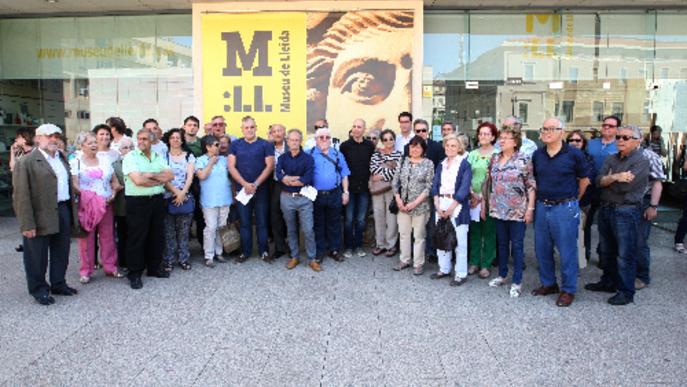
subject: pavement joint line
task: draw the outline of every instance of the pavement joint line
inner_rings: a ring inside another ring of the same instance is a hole
[[[204,363],[202,368],[197,374],[191,385],[195,386],[198,385],[198,382],[201,376],[205,371],[207,367],[215,356],[217,351],[217,347],[215,347],[212,353],[208,358],[206,362]]]

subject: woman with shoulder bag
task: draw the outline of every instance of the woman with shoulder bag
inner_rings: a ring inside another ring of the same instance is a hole
[[[163,266],[166,271],[172,272],[174,261],[178,261],[179,266],[184,270],[191,270],[189,246],[189,233],[193,217],[195,200],[190,192],[190,188],[193,180],[195,158],[187,147],[183,130],[174,128],[165,133],[163,140],[167,145],[166,160],[174,175],[174,179],[165,184],[166,191],[165,196],[168,204],[168,212],[165,219],[165,247],[163,257]]]
[[[415,275],[421,275],[424,271],[426,224],[430,214],[429,198],[434,174],[434,165],[431,160],[424,157],[428,145],[421,137],[417,136],[411,139],[409,143],[409,154],[402,162],[394,176],[392,187],[394,192],[394,196],[398,211],[397,217],[400,236],[400,252],[399,263],[392,268],[397,271],[403,270],[411,266],[411,232],[414,239],[412,247],[413,266]]]
[[[232,201],[231,190],[231,184],[229,179],[227,158],[219,154],[219,142],[213,135],[207,135],[201,139],[204,154],[196,160],[195,168],[196,174],[200,181],[201,191],[200,204],[201,204],[205,222],[205,227],[203,231],[203,242],[205,265],[211,268],[215,266],[214,260],[221,262],[226,262],[222,256],[223,246],[219,230],[226,225]]]
[[[391,184],[402,157],[401,152],[395,150],[395,133],[389,129],[385,129],[380,136],[382,147],[376,150],[371,158],[370,169],[371,173],[369,187],[372,197],[375,231],[376,247],[371,251],[375,256],[385,253],[388,258],[396,255],[396,245],[398,237],[398,229],[396,215],[389,211],[389,205],[395,200]]]

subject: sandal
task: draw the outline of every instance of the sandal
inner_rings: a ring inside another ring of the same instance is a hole
[[[375,256],[377,256],[385,252],[385,249],[379,247],[375,247],[372,251],[372,254]]]
[[[392,257],[396,255],[397,253],[397,249],[395,247],[391,247],[393,248],[387,250],[385,254],[386,257]]]
[[[476,274],[479,270],[479,267],[475,265],[470,265],[468,269],[468,275],[472,275]]]
[[[114,272],[110,273],[106,273],[107,278],[108,277],[117,278],[123,278],[124,276],[125,275],[117,271]]]
[[[482,268],[479,272],[478,276],[480,277],[478,278],[484,279],[488,278],[490,276],[490,272],[489,269],[485,268]]]
[[[191,264],[187,262],[182,262],[178,264],[180,266],[182,270],[190,270],[191,268]]]

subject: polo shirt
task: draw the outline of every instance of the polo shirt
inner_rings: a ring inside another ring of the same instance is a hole
[[[620,205],[635,204],[640,204],[643,198],[647,186],[649,182],[650,168],[650,161],[643,154],[643,150],[639,148],[622,157],[620,153],[607,157],[596,178],[596,184],[599,185],[602,177],[606,176],[610,172],[617,173],[629,171],[635,175],[634,179],[630,183],[615,182],[607,187],[599,187],[601,194],[601,200],[607,202]]]
[[[202,156],[203,152],[200,139],[196,138],[196,141],[192,142],[186,142],[187,147],[193,155],[197,158],[201,156]]]
[[[584,155],[580,150],[565,143],[564,142],[559,152],[552,157],[548,154],[545,147],[537,149],[532,156],[532,160],[537,188],[536,200],[556,200],[577,197],[579,189],[578,184],[578,179],[591,177],[590,168],[587,162]]]
[[[280,156],[277,161],[276,173],[277,179],[280,183],[282,191],[289,192],[299,192],[302,187],[288,186],[282,183],[283,176],[298,176],[300,182],[307,186],[312,184],[314,169],[314,162],[313,157],[302,150],[300,150],[298,154],[294,157],[290,151],[288,151]]]
[[[231,143],[229,154],[235,156],[236,160],[235,166],[242,178],[249,183],[255,182],[265,168],[266,167],[265,158],[270,156],[274,157],[274,146],[265,140],[260,138],[250,143],[241,138]]]
[[[129,152],[124,158],[122,165],[122,173],[124,174],[125,186],[125,196],[147,196],[160,194],[164,193],[164,186],[160,185],[149,187],[144,187],[138,186],[133,182],[129,176],[130,173],[135,172],[144,173],[149,172],[154,173],[158,173],[165,169],[169,169],[164,159],[154,151],[150,150],[150,159],[144,155],[140,149],[136,149]]]
[[[370,162],[375,149],[374,145],[371,141],[364,139],[359,143],[352,139],[349,139],[341,144],[340,151],[345,157],[348,166],[350,170],[349,183],[349,191],[352,193],[359,193],[368,192],[368,183],[370,175]]]
[[[328,149],[327,154],[331,159],[338,162],[340,172],[337,172],[335,165],[326,158],[318,147],[310,149],[310,154],[313,158],[314,162],[313,185],[317,190],[331,190],[340,186],[343,178],[350,175],[350,171],[346,162],[346,160],[342,153],[332,148]]]
[[[618,152],[616,143],[617,142],[613,141],[607,144],[603,144],[601,138],[594,138],[596,139],[589,140],[586,148],[587,152],[591,155],[594,160],[594,171],[599,171],[603,164],[606,157],[612,154],[616,154]]]

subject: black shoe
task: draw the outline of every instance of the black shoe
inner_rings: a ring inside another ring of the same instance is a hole
[[[272,255],[271,257],[267,252],[265,252],[261,254],[261,257],[262,261],[267,263],[272,264],[274,259]]]
[[[451,274],[449,273],[444,273],[440,271],[437,272],[430,275],[430,279],[434,279],[435,280],[444,278],[449,276]]]
[[[287,254],[283,251],[277,250],[271,255],[271,259],[274,260],[278,259]]]
[[[147,274],[147,276],[151,277],[160,278],[168,278],[170,277],[170,273],[163,270],[158,269],[158,270],[152,272],[148,271]]]
[[[42,305],[51,305],[55,303],[55,299],[49,295],[47,294],[36,297],[35,298],[36,302],[37,302]]]
[[[633,303],[633,299],[626,296],[623,293],[619,292],[617,294],[607,300],[608,303],[612,305],[619,306],[626,305],[630,303]]]
[[[24,251],[23,244],[20,244],[16,246],[15,249],[16,252],[22,252]]]
[[[141,289],[144,286],[140,277],[129,278],[130,282],[130,287],[135,290]]]
[[[467,283],[467,277],[461,277],[454,279],[451,281],[449,285],[452,287],[455,287],[463,285],[466,281]]]
[[[238,263],[244,263],[249,258],[241,253],[239,256],[235,258],[235,262]]]
[[[346,259],[345,258],[339,251],[334,250],[329,254],[331,258],[338,262],[342,262]]]
[[[590,283],[585,285],[584,288],[587,290],[597,292],[615,293],[616,292],[616,288],[614,286],[600,282],[596,282],[598,283]]]
[[[78,293],[76,289],[69,287],[66,284],[59,288],[51,289],[51,294],[55,295],[72,296]]]

